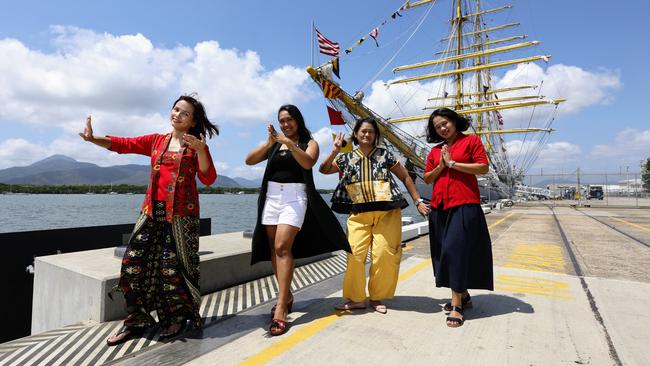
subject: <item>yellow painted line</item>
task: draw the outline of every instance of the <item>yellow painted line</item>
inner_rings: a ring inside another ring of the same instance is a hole
[[[499,220],[488,226],[488,229],[492,229],[494,227],[498,225],[513,215],[513,212],[510,212],[504,217]]]
[[[427,259],[416,265],[411,268],[400,275],[398,279],[398,283],[406,280],[412,276],[419,271],[428,266],[431,265],[431,259]]]
[[[645,231],[650,232],[650,228],[648,228],[644,226],[629,222],[620,218],[612,217],[612,219],[622,222],[629,225],[640,229]]]
[[[495,290],[519,293],[523,293],[565,299],[570,299],[570,287],[568,283],[563,281],[544,279],[534,277],[511,275],[498,275],[495,281]]]
[[[507,261],[503,266],[509,268],[514,268],[538,271],[544,271],[560,273],[565,273],[565,262],[562,250],[560,246],[556,244],[538,243],[517,243]]]
[[[298,330],[294,331],[283,339],[249,358],[239,363],[238,365],[264,365],[276,357],[286,352],[299,343],[312,336],[316,333],[329,326],[341,317],[345,312],[341,311],[319,319],[312,322]]]
[[[291,332],[281,340],[254,355],[249,358],[242,361],[237,365],[264,365],[287,351],[301,342],[309,338],[320,331],[328,327],[341,318],[347,312],[343,311],[339,311],[319,319]],[[419,271],[431,264],[431,259],[423,261],[401,274],[398,279],[398,283],[406,280]]]

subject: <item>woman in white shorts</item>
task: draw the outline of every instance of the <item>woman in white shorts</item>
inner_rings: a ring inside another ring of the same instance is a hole
[[[276,304],[273,309],[270,335],[281,335],[287,331],[287,317],[293,305],[293,296],[290,292],[294,266],[294,258],[303,258],[343,249],[349,252],[350,248],[346,236],[336,218],[315,188],[311,169],[318,159],[319,153],[318,145],[305,125],[304,119],[298,108],[292,105],[283,105],[278,112],[278,120],[282,134],[278,133],[272,124],[268,124],[268,139],[266,143],[252,150],[246,158],[246,164],[254,165],[268,159],[259,197],[257,222],[252,241],[252,264],[262,261],[271,260],[279,289]]]

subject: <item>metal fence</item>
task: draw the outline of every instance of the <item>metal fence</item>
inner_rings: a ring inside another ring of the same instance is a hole
[[[527,174],[521,183],[514,188],[514,195],[512,199],[522,204],[544,201],[556,205],[602,206],[635,207],[650,207],[650,191],[645,188],[641,173],[636,172],[612,173],[584,173],[579,171],[571,173]],[[482,195],[495,194],[486,186],[482,191]]]

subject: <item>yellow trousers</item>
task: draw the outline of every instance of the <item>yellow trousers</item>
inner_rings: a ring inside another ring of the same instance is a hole
[[[353,253],[347,253],[347,269],[344,277],[343,288],[343,297],[355,302],[365,301],[367,297],[366,293],[365,264],[369,249],[371,250],[371,261],[368,285],[370,300],[393,299],[396,288],[402,251],[401,244],[401,209],[397,208],[389,211],[375,211],[352,214],[347,220],[348,238]]]

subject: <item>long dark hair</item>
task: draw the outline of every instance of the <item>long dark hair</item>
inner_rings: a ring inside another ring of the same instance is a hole
[[[278,118],[281,111],[285,111],[296,121],[298,129],[299,142],[309,142],[312,137],[310,130],[306,126],[303,115],[295,105],[287,104],[281,106],[278,111]]]
[[[445,140],[436,132],[435,127],[433,123],[433,119],[437,116],[444,117],[454,123],[457,132],[461,132],[466,131],[469,127],[470,123],[469,119],[465,118],[454,111],[448,108],[440,108],[433,111],[428,120],[427,129],[427,142],[432,143],[437,143]]]
[[[363,123],[367,123],[372,125],[375,131],[375,137],[374,146],[378,146],[381,140],[381,136],[377,121],[372,117],[368,117],[356,121],[355,125],[353,129],[352,140],[355,145],[358,145],[359,143],[355,135],[357,134],[361,127]]]
[[[194,109],[193,114],[193,120],[196,124],[189,129],[188,133],[200,139],[200,134],[206,135],[210,138],[219,134],[219,130],[218,126],[209,121],[203,104],[195,98],[194,94],[190,95],[182,95],[173,103],[172,108],[180,101],[184,101],[192,105]]]

